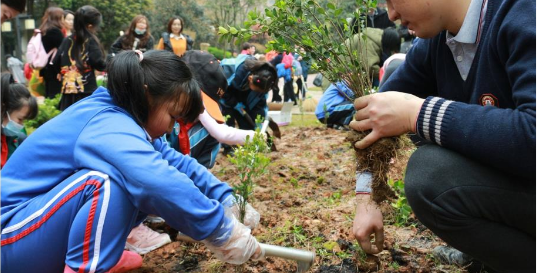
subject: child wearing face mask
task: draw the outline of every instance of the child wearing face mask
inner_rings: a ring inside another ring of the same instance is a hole
[[[142,15],[138,15],[132,20],[128,29],[125,34],[119,37],[112,45],[110,49],[110,52],[113,56],[123,50],[139,50],[142,52],[153,49],[154,45],[154,39],[151,35],[147,17]]]
[[[7,73],[3,73],[1,77],[2,117],[1,142],[1,165],[2,169],[8,159],[26,137],[26,131],[23,124],[23,120],[33,119],[37,116],[38,110],[37,101],[30,93],[26,87],[22,84],[14,82],[11,74]]]

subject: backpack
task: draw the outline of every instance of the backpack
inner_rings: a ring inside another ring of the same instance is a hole
[[[47,64],[51,64],[57,51],[57,47],[51,50],[47,53],[42,43],[42,37],[40,29],[34,29],[34,36],[30,40],[27,47],[26,60],[30,65],[33,69],[40,69],[44,68]]]
[[[284,63],[285,67],[285,69],[292,67],[292,64],[294,59],[292,55],[284,52],[283,54],[282,63]]]
[[[235,58],[226,58],[221,61],[220,65],[222,66],[224,73],[225,76],[229,86],[235,77],[235,72],[236,70],[239,66],[241,64],[245,61],[249,59],[256,59],[253,56],[244,54],[240,54]]]

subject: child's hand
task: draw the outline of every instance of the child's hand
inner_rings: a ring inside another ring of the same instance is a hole
[[[208,238],[202,241],[215,255],[219,260],[233,264],[241,264],[247,261],[251,258],[256,259],[262,259],[265,255],[255,237],[250,234],[251,230],[239,222],[233,215],[226,213],[226,219],[222,225],[215,233]],[[223,242],[221,242],[222,238],[228,238]]]
[[[256,228],[259,223],[260,219],[260,214],[248,203],[246,206],[246,210],[244,220],[244,225],[249,228],[252,229]],[[238,220],[240,216],[240,212],[238,204],[236,200],[233,195],[229,195],[222,203],[226,211],[229,210]],[[243,198],[240,195],[239,198]]]

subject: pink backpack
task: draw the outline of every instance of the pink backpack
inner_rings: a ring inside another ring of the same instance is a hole
[[[294,59],[292,55],[285,52],[283,54],[282,63],[284,63],[285,70],[291,67],[292,67],[292,63]]]
[[[35,34],[30,40],[27,47],[26,60],[30,65],[33,69],[40,69],[44,68],[47,64],[49,59],[50,58],[50,63],[51,65],[58,48],[51,49],[47,54],[44,48],[41,37],[41,32],[39,29],[35,29],[34,32]],[[52,59],[50,57],[52,55]]]

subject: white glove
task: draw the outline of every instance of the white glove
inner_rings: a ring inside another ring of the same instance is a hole
[[[244,220],[244,225],[248,227],[252,230],[256,228],[259,223],[260,219],[260,215],[248,202],[246,205],[246,210]],[[235,217],[235,218],[240,219],[240,211],[239,206],[237,201],[233,195],[229,195],[221,204],[223,205],[226,210],[230,210]],[[237,198],[242,200],[242,196],[238,196]]]
[[[250,234],[250,229],[239,222],[228,209],[226,211],[225,219],[222,225],[210,236],[206,239],[202,241],[215,255],[219,260],[233,264],[242,264],[251,258],[255,260],[257,259],[261,259],[265,256],[264,251],[260,246],[255,237]]]

